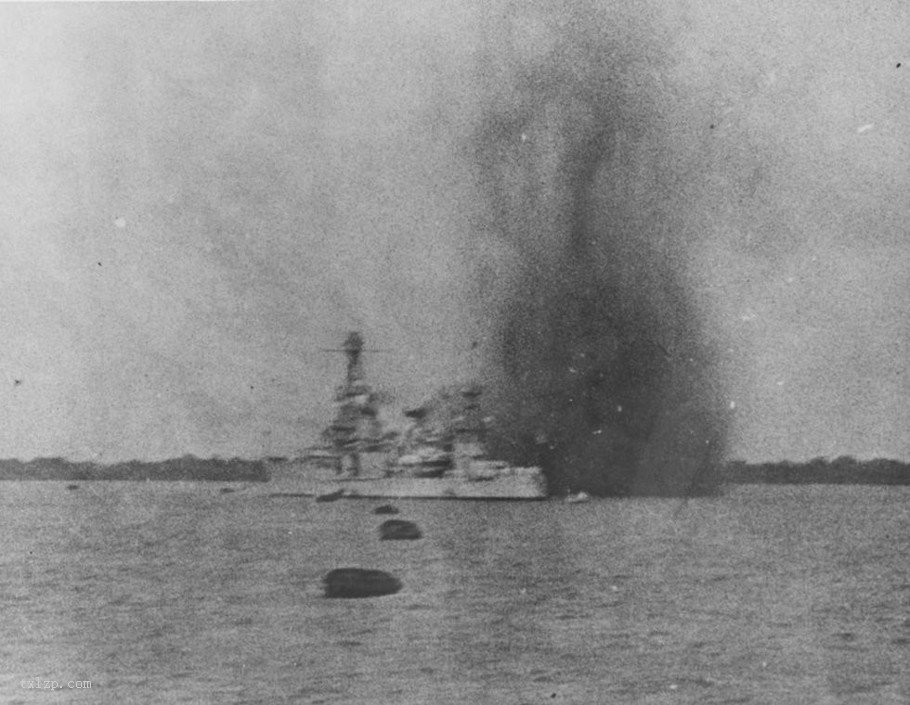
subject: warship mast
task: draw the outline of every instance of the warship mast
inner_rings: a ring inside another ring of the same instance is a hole
[[[344,383],[337,388],[335,400],[338,405],[335,417],[328,429],[328,436],[338,459],[337,472],[348,470],[353,477],[359,475],[361,470],[360,453],[378,442],[380,434],[377,397],[370,387],[364,380],[362,357],[364,342],[360,333],[355,331],[348,334],[342,348],[347,358],[347,365]]]

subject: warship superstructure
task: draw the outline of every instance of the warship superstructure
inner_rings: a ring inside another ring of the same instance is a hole
[[[322,434],[323,445],[299,460],[270,462],[269,469],[274,487],[290,493],[303,495],[390,498],[543,499],[547,494],[543,471],[536,467],[515,467],[506,462],[488,457],[485,446],[486,422],[481,413],[481,386],[471,384],[442,393],[443,404],[426,404],[405,410],[407,425],[401,434],[384,432],[380,417],[379,395],[365,382],[363,363],[364,340],[358,332],[351,332],[341,350],[348,360],[344,383],[335,390],[336,414]]]

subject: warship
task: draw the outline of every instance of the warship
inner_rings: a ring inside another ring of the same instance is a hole
[[[537,467],[519,467],[488,457],[485,442],[488,420],[482,417],[480,401],[482,390],[479,385],[471,384],[440,394],[441,404],[427,404],[405,410],[406,426],[402,433],[384,432],[380,417],[380,397],[365,380],[363,364],[364,340],[358,332],[351,332],[340,350],[348,358],[344,383],[335,390],[336,414],[322,434],[323,445],[294,460],[275,460],[268,462],[271,488],[283,494],[311,496],[328,500],[344,497],[535,500],[547,498],[547,490],[543,471]]]

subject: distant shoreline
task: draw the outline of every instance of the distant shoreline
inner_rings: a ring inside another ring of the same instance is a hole
[[[204,459],[189,455],[178,458],[152,462],[132,461],[110,464],[70,461],[63,458],[38,458],[28,461],[13,459],[0,459],[0,480],[123,481],[204,481],[227,482],[266,482],[270,479],[266,461],[285,461],[285,457],[257,460],[210,458]],[[739,460],[729,461],[719,470],[720,484],[837,484],[860,485],[910,485],[910,463],[887,459],[859,460],[847,456],[834,459],[819,458],[803,463],[785,461],[764,463],[749,463]]]
[[[910,464],[899,461],[886,459],[858,460],[850,456],[842,456],[831,460],[819,457],[804,463],[795,463],[787,461],[760,463],[748,463],[736,460],[726,463],[721,472],[721,482],[731,484],[833,484],[856,485],[910,485]]]
[[[129,481],[206,481],[229,482],[266,482],[270,478],[263,460],[224,459],[218,458],[201,459],[191,455],[178,458],[152,462],[130,461],[105,465],[91,462],[75,462],[60,458],[39,458],[29,461],[10,459],[0,460],[0,480],[37,480],[94,481],[108,480]]]

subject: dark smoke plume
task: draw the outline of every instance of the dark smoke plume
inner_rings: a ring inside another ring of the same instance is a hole
[[[711,492],[716,486],[714,471],[724,450],[724,416],[712,373],[713,355],[673,257],[674,247],[653,234],[667,225],[642,219],[620,223],[599,195],[605,186],[619,133],[643,139],[630,125],[646,123],[648,104],[641,90],[630,89],[629,64],[612,40],[582,28],[590,19],[573,15],[574,24],[553,20],[555,38],[548,53],[512,68],[508,91],[497,85],[491,91],[476,145],[479,179],[490,206],[492,228],[518,257],[517,275],[502,309],[491,394],[497,420],[494,437],[499,451],[517,462],[542,464],[554,493],[582,489],[599,494],[693,494]]]

